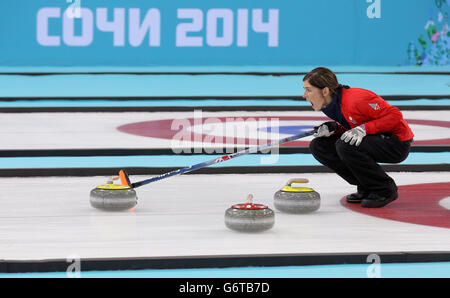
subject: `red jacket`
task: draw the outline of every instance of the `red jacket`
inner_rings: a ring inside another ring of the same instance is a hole
[[[399,109],[389,104],[383,99],[375,93],[368,90],[357,88],[352,88],[348,89],[342,89],[341,111],[350,126],[353,128],[360,125],[365,124],[365,129],[367,134],[390,133],[397,136],[400,141],[404,141],[411,140],[414,136],[414,135]]]

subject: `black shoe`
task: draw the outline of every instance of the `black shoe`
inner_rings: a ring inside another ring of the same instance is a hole
[[[370,193],[369,191],[366,191],[362,189],[363,188],[358,186],[358,188],[357,192],[346,196],[346,201],[349,203],[361,203],[363,199],[367,198]]]
[[[383,207],[390,203],[398,198],[398,194],[396,190],[395,192],[390,193],[389,195],[383,196],[377,195],[379,194],[372,193],[365,199],[362,200],[361,205],[362,207],[371,208],[378,208]]]

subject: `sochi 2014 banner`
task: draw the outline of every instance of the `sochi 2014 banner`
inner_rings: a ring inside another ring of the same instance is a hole
[[[0,62],[2,66],[139,66],[244,65],[365,65],[388,66],[411,65],[449,65],[450,43],[448,29],[449,0],[273,0],[231,0],[227,1],[183,0],[4,0],[0,2]]]

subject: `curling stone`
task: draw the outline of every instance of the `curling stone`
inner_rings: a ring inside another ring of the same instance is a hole
[[[275,220],[274,212],[267,206],[260,204],[253,204],[253,195],[249,194],[247,200],[249,201],[246,203],[233,205],[232,207],[226,210],[225,215],[225,225],[230,229],[242,232],[259,232],[267,230],[273,227]]]
[[[316,211],[320,208],[320,197],[319,193],[310,188],[304,187],[293,187],[292,184],[295,183],[307,183],[310,181],[308,179],[300,178],[293,178],[281,189],[274,194],[274,205],[277,210],[288,213],[308,213]]]
[[[106,184],[98,186],[90,192],[90,203],[92,207],[103,210],[110,211],[119,211],[128,210],[136,206],[137,202],[137,198],[136,191],[128,185],[118,184],[114,184],[114,180],[118,180],[118,177],[112,177],[108,179]]]

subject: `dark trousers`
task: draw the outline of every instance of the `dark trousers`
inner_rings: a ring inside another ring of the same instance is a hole
[[[397,187],[394,180],[389,176],[386,173],[378,163],[399,163],[407,158],[410,150],[410,141],[402,142],[395,136],[381,134],[365,136],[359,146],[352,145],[340,140],[341,134],[328,137],[321,137],[313,139],[310,144],[310,149],[314,157],[321,163],[331,169],[350,184],[357,186],[359,191],[375,193],[381,196],[385,196],[397,191]]]

